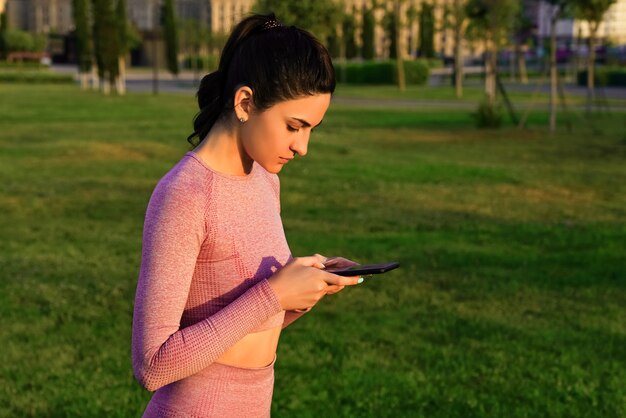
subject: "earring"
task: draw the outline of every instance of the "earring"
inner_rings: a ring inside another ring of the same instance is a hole
[[[244,123],[246,121],[244,117],[240,117],[239,119],[241,123]]]

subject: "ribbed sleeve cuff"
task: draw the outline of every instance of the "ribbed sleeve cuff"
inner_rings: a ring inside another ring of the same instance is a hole
[[[213,315],[207,320],[218,335],[217,341],[221,346],[221,351],[224,351],[272,316],[281,312],[282,308],[277,296],[265,278],[250,288],[234,301],[218,312]]]
[[[282,311],[282,307],[278,298],[278,297],[269,283],[268,279],[263,279],[253,287],[258,287],[259,291],[262,295],[267,304],[268,311],[270,312],[270,316],[278,313]]]

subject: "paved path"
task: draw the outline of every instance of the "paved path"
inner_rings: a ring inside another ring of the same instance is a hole
[[[425,108],[450,109],[476,109],[476,103],[466,101],[440,100],[398,99],[379,99],[353,98],[334,96],[333,103],[367,107]],[[170,93],[193,94],[197,91],[199,80],[204,74],[203,73],[195,74],[189,71],[181,72],[176,79],[167,72],[162,70],[158,75],[157,89],[159,93]],[[142,70],[140,71],[130,71],[127,76],[127,90],[133,92],[152,93],[154,88],[153,75],[150,71]],[[618,104],[612,103],[605,107],[595,107],[604,111],[626,112],[626,89],[612,87],[610,88],[597,88],[595,97],[613,100],[624,100],[625,102]],[[506,89],[511,92],[521,92],[536,93],[537,97],[546,96],[549,92],[549,84],[536,83],[526,85],[508,83],[504,82]],[[586,88],[573,85],[565,85],[565,93],[568,96],[586,97]],[[548,103],[538,103],[533,105],[527,102],[522,104],[513,103],[516,110],[533,109],[547,109]],[[60,66],[56,65],[52,67],[56,71],[76,75],[76,66]],[[468,80],[466,86],[478,87],[482,85],[480,80]],[[568,109],[584,111],[584,105],[568,105]]]

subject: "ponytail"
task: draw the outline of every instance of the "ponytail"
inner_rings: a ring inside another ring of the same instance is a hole
[[[200,109],[193,121],[194,131],[186,140],[194,147],[207,136],[213,126],[221,117],[234,108],[234,92],[243,85],[249,86],[253,91],[252,101],[255,109],[262,111],[281,101],[318,93],[334,93],[335,77],[331,60],[326,48],[309,33],[293,26],[285,27],[277,21],[275,15],[272,13],[267,15],[253,15],[244,19],[234,28],[221,53],[218,70],[203,77],[196,95]]]
[[[225,102],[223,90],[224,86],[224,79],[223,74],[220,70],[204,75],[201,81],[198,92],[196,94],[200,111],[193,120],[194,132],[186,139],[194,146],[198,145],[191,140],[197,135],[200,141],[206,136],[212,127],[219,118],[223,111]]]

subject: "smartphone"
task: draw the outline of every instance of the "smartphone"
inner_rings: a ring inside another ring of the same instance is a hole
[[[388,263],[375,264],[361,265],[357,265],[345,268],[341,268],[339,269],[331,267],[325,269],[325,271],[342,276],[355,276],[364,275],[381,274],[390,271],[399,267],[399,262],[390,262]]]

